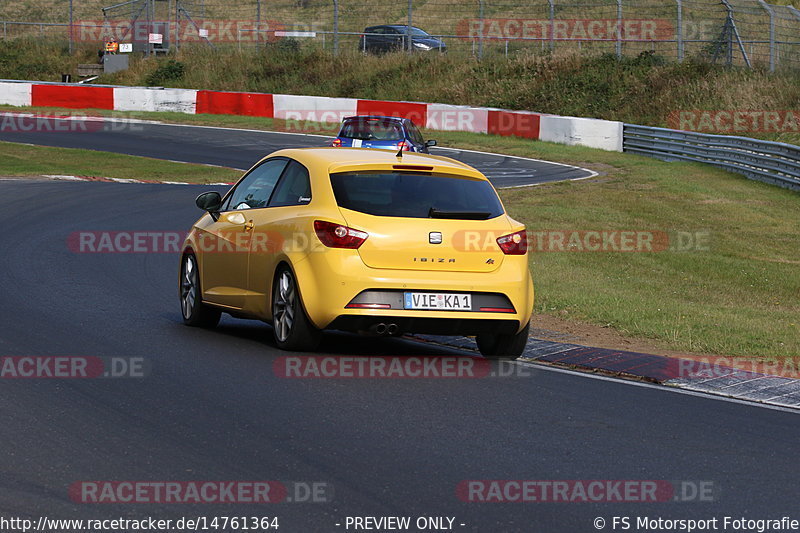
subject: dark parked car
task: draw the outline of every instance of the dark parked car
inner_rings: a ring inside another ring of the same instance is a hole
[[[364,33],[361,37],[359,43],[360,50],[373,53],[381,53],[404,50],[408,47],[406,39],[409,32],[411,37],[412,49],[416,51],[434,51],[446,52],[446,46],[443,41],[430,35],[426,32],[418,28],[404,25],[379,25],[365,28]]]
[[[333,147],[359,147],[429,153],[429,146],[436,146],[436,141],[432,140],[425,141],[418,129],[408,118],[377,116],[354,116],[344,118],[339,133],[332,143]]]

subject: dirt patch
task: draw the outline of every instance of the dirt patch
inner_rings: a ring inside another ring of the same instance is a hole
[[[535,314],[532,320],[532,337],[559,342],[585,345],[595,347],[684,358],[705,357],[725,357],[721,355],[679,352],[667,349],[657,343],[642,339],[628,337],[611,328],[543,314]]]
[[[577,344],[601,348],[650,354],[695,361],[701,364],[692,368],[709,378],[728,375],[728,373],[719,371],[717,366],[795,379],[800,379],[800,359],[794,358],[775,360],[766,360],[735,356],[689,352],[681,352],[668,349],[657,343],[643,339],[627,337],[610,328],[595,325],[544,314],[536,314],[532,319],[531,337],[569,344]]]

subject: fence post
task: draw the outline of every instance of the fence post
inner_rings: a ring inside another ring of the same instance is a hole
[[[333,52],[334,56],[338,56],[339,46],[339,5],[338,0],[333,0],[334,11],[333,14],[333,27],[334,35],[333,48]]]
[[[617,0],[617,27],[616,32],[617,36],[616,45],[616,55],[618,59],[621,59],[622,53],[622,0]]]
[[[176,54],[179,50],[180,40],[180,0],[175,0],[175,42]]]
[[[73,0],[69,0],[69,33],[68,31],[69,37],[69,54],[72,55],[73,53],[73,41],[74,37],[73,34],[73,22],[74,24],[73,15]]]
[[[769,25],[769,39],[770,53],[769,51],[770,72],[774,72],[776,65],[776,53],[775,30],[774,10],[763,0],[757,0],[763,9],[767,11],[770,20]]]
[[[408,0],[408,17],[406,34],[407,48],[408,53],[412,53],[411,31],[411,27],[413,23],[413,0]]]
[[[260,48],[260,43],[261,21],[261,0],[257,0],[256,3],[256,42],[255,47],[257,52]]]
[[[147,31],[146,51],[145,55],[149,57],[151,47],[150,43],[149,34],[152,32],[151,27],[150,0],[144,0],[145,2],[146,29]]]
[[[554,39],[554,32],[555,10],[555,5],[554,0],[548,0],[549,8],[549,46],[551,51],[553,51],[555,46]]]
[[[677,54],[679,62],[683,62],[684,58],[684,51],[683,28],[683,16],[682,9],[683,5],[682,0],[676,0],[677,6]]]
[[[728,22],[730,25],[730,36],[728,46],[728,64],[732,66],[733,56],[733,40],[736,39],[739,49],[748,68],[752,68],[752,65],[747,54],[735,23],[734,10],[729,1],[730,0],[721,0],[727,11],[728,15]]]
[[[172,31],[172,27],[171,12],[172,14],[171,5],[171,0],[167,0],[167,10],[166,8],[167,16],[166,25],[165,30],[164,37],[171,47],[168,49],[168,53],[171,53],[171,49],[172,45],[171,41]]]
[[[479,10],[480,30],[479,41],[478,54],[478,58],[482,60],[484,48],[484,21],[485,9],[484,0],[479,0]]]

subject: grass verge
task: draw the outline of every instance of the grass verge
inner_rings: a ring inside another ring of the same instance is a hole
[[[14,143],[0,142],[0,175],[12,176],[68,175],[197,183],[233,182],[242,174],[238,171],[225,168],[183,163],[176,163],[155,159],[89,150],[34,146]]]
[[[527,225],[533,234],[531,264],[537,290],[536,312],[607,326],[633,338],[646,339],[669,350],[771,359],[800,357],[800,261],[797,236],[800,232],[800,197],[795,193],[753,181],[702,164],[666,163],[639,156],[504,137],[458,132],[426,132],[442,145],[578,164],[602,173],[595,179],[500,191],[510,214]],[[575,232],[624,230],[666,234],[671,242],[666,250],[649,252],[579,251],[583,246],[552,246],[551,235],[565,235],[565,244]],[[261,118],[153,113],[136,113],[136,117],[183,123],[259,129],[284,129],[299,126]],[[164,179],[164,174],[146,174],[153,164],[148,159],[145,167],[137,171],[139,178]],[[61,158],[43,173],[68,173]],[[328,133],[331,129],[315,124],[303,124],[308,133]],[[220,181],[219,169],[200,167],[215,176],[209,180]],[[110,170],[91,172],[117,177]],[[174,181],[179,170],[166,174]],[[101,158],[109,162],[112,155],[102,154]],[[179,164],[158,162],[170,168]]]

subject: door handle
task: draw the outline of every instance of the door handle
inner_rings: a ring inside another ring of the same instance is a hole
[[[244,224],[245,231],[249,231],[253,229],[254,228],[254,224],[252,220]]]

